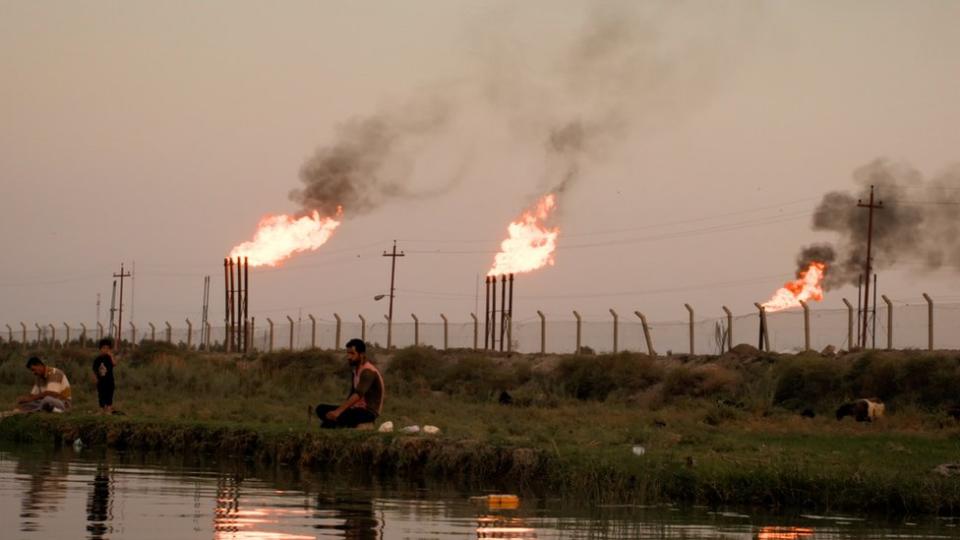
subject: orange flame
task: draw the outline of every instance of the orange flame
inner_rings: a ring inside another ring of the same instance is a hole
[[[819,301],[823,299],[823,292],[822,283],[826,268],[825,263],[817,262],[812,262],[806,270],[802,271],[797,279],[787,283],[775,293],[773,297],[762,305],[769,311],[778,311],[799,306],[801,301],[805,302],[810,300]]]
[[[251,266],[277,266],[296,253],[315,250],[326,243],[340,224],[339,219],[343,211],[339,209],[335,218],[329,217],[321,218],[318,212],[314,211],[308,215],[297,218],[285,214],[273,216],[268,214],[260,222],[252,240],[237,245],[230,251],[230,258],[247,257]]]
[[[556,207],[556,196],[549,193],[540,199],[534,208],[523,213],[520,219],[509,224],[508,229],[508,238],[501,243],[500,252],[496,254],[494,262],[487,276],[495,276],[513,273],[529,272],[554,263],[554,253],[560,228],[547,228],[543,222]]]

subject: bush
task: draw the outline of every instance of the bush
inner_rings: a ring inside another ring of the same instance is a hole
[[[843,369],[835,360],[804,355],[785,359],[775,368],[776,388],[774,395],[774,403],[792,410],[796,410],[820,404],[826,401],[834,403],[845,399],[843,388]]]

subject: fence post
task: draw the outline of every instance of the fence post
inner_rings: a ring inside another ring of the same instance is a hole
[[[506,314],[507,330],[507,352],[511,354],[513,345],[512,338],[512,330],[513,326],[512,321],[512,316],[509,312]],[[512,280],[512,274],[511,277]]]
[[[211,351],[211,346],[212,326],[208,319],[208,321],[205,321],[205,327],[203,331],[205,332],[204,341],[205,346],[207,351]]]
[[[308,314],[308,317],[311,321],[311,349],[316,349],[316,319],[312,314]]]
[[[448,350],[448,320],[445,314],[441,313],[440,316],[443,321],[443,338],[444,350]]]
[[[192,324],[188,317],[187,319],[185,319],[187,326],[187,347],[188,351],[191,348],[192,344]]]
[[[342,321],[340,315],[334,312],[334,316],[336,321],[335,342],[334,351],[340,350]]]
[[[414,346],[417,347],[419,346],[419,320],[415,314],[411,314],[414,321]]]
[[[56,345],[56,329],[54,324],[50,324],[48,325],[51,330],[51,339],[50,343],[51,347],[55,347]]]
[[[255,317],[251,317],[250,326],[250,330],[247,336],[248,344],[248,350],[255,351]]]
[[[842,298],[843,303],[847,306],[848,312],[848,344],[847,349],[849,350],[853,348],[853,329],[854,313],[852,304],[845,298]]]
[[[887,307],[887,350],[893,350],[893,306],[891,300],[885,295],[881,295],[881,296]]]
[[[97,325],[97,339],[98,341],[103,338],[104,332],[104,328],[102,324],[103,323],[98,322]]]
[[[34,323],[37,330],[37,339],[36,343],[39,347],[41,340],[44,336],[45,332],[38,323]]]
[[[13,344],[13,332],[12,328],[9,324],[5,324],[5,325],[8,330],[8,341]]]
[[[366,342],[366,320],[363,315],[358,315],[359,318],[361,322],[361,340],[365,342]]]
[[[928,350],[934,350],[934,304],[932,298],[927,293],[923,293],[924,298],[928,304]]]
[[[618,314],[614,309],[610,308],[609,311],[613,317],[613,353],[616,354],[618,353]]]
[[[81,347],[85,346],[85,344],[87,340],[87,328],[85,324],[84,323],[80,323],[80,325],[82,330],[81,335],[79,339],[80,345]]]
[[[267,316],[268,327],[269,325],[268,338],[268,345],[267,343],[268,352],[273,352],[274,332],[274,324],[272,320]]]
[[[689,354],[694,356],[695,352],[695,340],[694,317],[694,311],[692,307],[688,304],[683,304],[689,313]]]
[[[473,349],[476,350],[478,349],[479,322],[476,314],[471,312],[470,314],[473,320]]]
[[[576,319],[576,345],[575,354],[581,354],[581,332],[582,320],[580,314],[574,309],[573,313]]]
[[[136,328],[135,324],[131,321],[129,323],[131,330],[131,345],[134,346],[136,345]]]
[[[537,310],[537,314],[540,319],[541,324],[540,333],[540,353],[545,355],[546,335],[546,324],[545,315],[539,310]]]
[[[64,322],[63,324],[65,328],[65,337],[64,344],[65,348],[69,343],[70,339],[70,328],[68,324],[69,323]]]
[[[289,334],[289,340],[288,349],[293,352],[294,348],[294,320],[288,315],[285,317],[288,319],[290,327]]]
[[[634,314],[640,318],[644,334],[645,341],[647,346],[648,354],[651,356],[656,356],[657,354],[654,349],[650,329],[646,318],[644,314],[639,311],[635,311]]]
[[[760,336],[759,345],[761,350],[770,350],[766,311],[764,306],[758,303],[754,303],[755,307],[759,310],[760,326]]]
[[[800,299],[799,303],[803,309],[804,335],[804,344],[805,342],[804,350],[809,352],[810,348],[810,329],[809,308],[807,302]]]
[[[151,330],[151,341],[155,341],[155,325],[151,322],[148,323],[148,324]]]
[[[726,340],[727,350],[731,352],[733,345],[733,320],[732,313],[727,306],[722,306],[722,310],[725,312],[727,320],[727,333]]]
[[[165,321],[165,325],[166,341],[168,344],[172,344],[172,327],[169,321]]]

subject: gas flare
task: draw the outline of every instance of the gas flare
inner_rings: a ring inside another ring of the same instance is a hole
[[[328,241],[340,224],[342,209],[338,209],[336,217],[321,217],[317,210],[298,218],[290,215],[266,215],[260,222],[252,240],[237,245],[230,251],[230,257],[248,257],[250,266],[277,266],[295,254],[300,252],[316,250]]]
[[[800,306],[800,301],[820,301],[823,297],[823,291],[822,284],[826,269],[826,264],[821,262],[811,262],[806,270],[801,271],[797,279],[787,283],[775,293],[773,297],[763,305],[767,311],[777,311]]]
[[[554,253],[560,228],[546,226],[544,222],[556,207],[556,196],[551,193],[542,197],[533,208],[523,213],[519,220],[510,223],[508,227],[508,238],[501,243],[500,252],[496,254],[493,265],[487,276],[492,276],[529,272],[554,263]]]

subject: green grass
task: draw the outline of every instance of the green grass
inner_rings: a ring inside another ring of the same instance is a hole
[[[640,355],[546,357],[483,355],[470,351],[437,352],[431,349],[405,349],[382,359],[388,390],[383,420],[392,420],[396,426],[434,424],[442,429],[441,437],[389,435],[359,431],[320,432],[307,407],[320,402],[340,402],[350,382],[344,359],[329,352],[279,353],[245,358],[178,351],[157,344],[120,358],[116,407],[127,415],[109,418],[94,416],[97,397],[88,373],[93,351],[76,349],[46,351],[47,362],[65,370],[74,386],[74,409],[70,414],[11,418],[0,423],[0,436],[9,440],[69,442],[78,435],[93,443],[149,450],[234,453],[260,460],[315,466],[338,464],[376,469],[384,474],[430,473],[467,482],[498,482],[507,486],[598,501],[645,503],[667,501],[917,513],[952,513],[960,509],[960,480],[933,475],[932,468],[960,457],[960,426],[943,414],[944,407],[955,404],[949,387],[960,365],[957,355],[917,353],[864,353],[837,358],[804,355],[780,357],[762,354],[690,359],[655,359]],[[32,384],[21,351],[0,348],[0,402],[11,403]],[[888,416],[873,425],[834,420],[832,411],[840,401],[864,395],[881,395],[888,404]],[[498,405],[496,397],[504,388],[514,395],[514,405]],[[800,418],[798,409],[816,409],[816,419]],[[645,448],[642,457],[632,454],[635,444]]]

